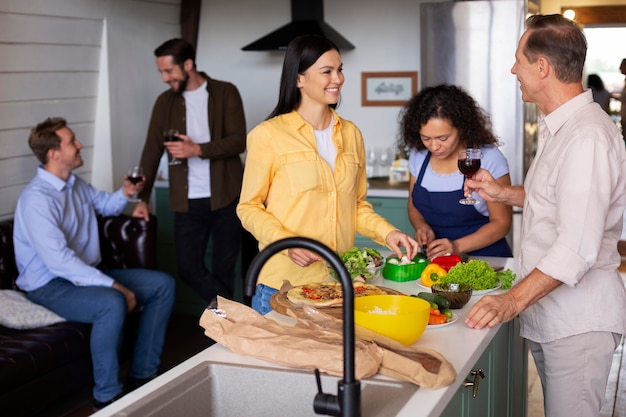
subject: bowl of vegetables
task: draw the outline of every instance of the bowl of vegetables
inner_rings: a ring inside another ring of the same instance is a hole
[[[339,255],[347,270],[351,276],[353,281],[359,281],[368,283],[381,276],[382,270],[385,265],[385,258],[377,250],[370,248],[364,248],[352,247],[351,249]],[[333,268],[329,268],[330,275],[334,280],[339,281],[338,275]]]
[[[452,309],[460,309],[466,305],[471,298],[473,291],[472,286],[465,284],[448,283],[444,284],[440,283],[436,283],[431,286],[432,293],[442,295],[450,301],[449,308]]]
[[[406,256],[399,258],[396,256],[391,256],[386,259],[382,274],[384,278],[390,280],[398,282],[405,282],[419,279],[423,271],[429,263],[428,259],[421,255],[419,255],[411,260]]]

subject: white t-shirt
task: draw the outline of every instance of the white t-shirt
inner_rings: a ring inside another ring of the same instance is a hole
[[[208,98],[207,83],[205,82],[198,89],[191,91],[184,91],[183,96],[185,100],[186,112],[186,129],[187,135],[196,143],[207,143],[211,140],[209,128],[208,113]],[[201,158],[196,156],[188,159],[188,199],[207,198],[211,196],[210,173],[210,160]]]
[[[323,130],[314,130],[318,152],[321,157],[328,163],[332,172],[334,169],[334,164],[336,157],[337,151],[335,146],[332,140],[332,134],[333,118],[331,118],[331,121],[328,127]]]

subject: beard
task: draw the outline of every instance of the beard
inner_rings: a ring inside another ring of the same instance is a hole
[[[182,93],[186,88],[189,78],[189,74],[185,71],[183,69],[183,78],[179,80],[176,80],[177,84],[176,88],[170,84],[171,88],[174,93]]]

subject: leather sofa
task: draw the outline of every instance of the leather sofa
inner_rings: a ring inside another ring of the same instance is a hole
[[[51,403],[84,387],[93,383],[89,348],[90,324],[71,322],[63,322],[48,326],[29,330],[15,330],[0,325],[0,414],[7,416],[28,416],[39,412]],[[157,265],[157,230],[156,217],[152,216],[150,222],[120,214],[120,216],[99,218],[101,252],[103,260],[101,269],[142,267],[155,269]],[[18,275],[15,262],[12,236],[13,220],[0,221],[0,289],[17,289],[14,282]],[[137,318],[129,314],[121,357],[128,358],[131,350]]]

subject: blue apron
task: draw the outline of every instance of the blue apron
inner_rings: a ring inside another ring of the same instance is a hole
[[[436,192],[426,190],[421,184],[431,156],[429,151],[424,161],[412,191],[412,201],[414,205],[424,218],[426,222],[434,231],[436,238],[446,238],[450,240],[455,240],[473,233],[481,227],[489,222],[489,218],[483,215],[470,205],[463,205],[458,202],[464,195],[462,188],[456,191]],[[484,248],[467,253],[476,256],[488,256],[511,257],[512,253],[506,239],[502,239]]]

